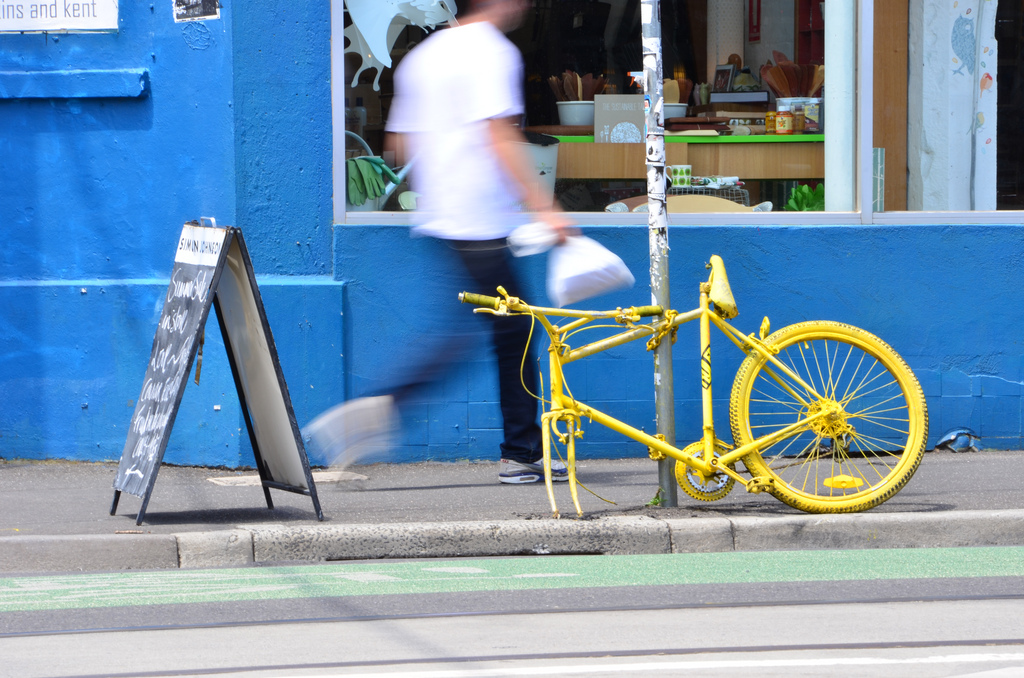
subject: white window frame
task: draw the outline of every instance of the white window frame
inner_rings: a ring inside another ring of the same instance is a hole
[[[769,225],[871,225],[978,224],[1014,224],[1024,222],[1024,211],[937,212],[933,211],[874,212],[872,190],[874,27],[874,0],[857,0],[857,28],[856,80],[857,84],[855,177],[857,182],[856,201],[859,212],[789,212],[782,210],[765,213],[713,213],[709,214],[675,213],[669,215],[669,224],[762,226]],[[370,212],[346,210],[344,88],[347,81],[344,72],[344,0],[331,0],[331,87],[333,147],[333,223],[358,225],[375,224],[412,225],[413,215],[406,212]],[[647,225],[646,214],[613,214],[601,212],[569,213],[577,222],[589,225]]]

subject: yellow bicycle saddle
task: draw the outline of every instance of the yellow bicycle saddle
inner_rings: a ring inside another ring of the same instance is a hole
[[[726,320],[738,316],[738,310],[729,283],[723,260],[717,255],[712,255],[710,259],[710,266],[712,271],[709,281],[711,286],[709,295],[709,299],[713,303],[716,313]]]

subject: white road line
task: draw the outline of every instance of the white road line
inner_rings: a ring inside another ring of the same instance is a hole
[[[358,582],[399,582],[404,580],[394,576],[372,572],[357,572],[355,573],[338,573],[333,575],[334,577]]]
[[[639,675],[650,672],[701,670],[717,670],[784,668],[932,664],[1018,662],[1024,668],[1024,653],[993,653],[981,654],[946,655],[903,659],[892,659],[880,657],[847,657],[812,659],[692,661],[631,663],[607,663],[565,666],[530,666],[506,668],[412,671],[380,673],[342,674],[323,674],[318,678],[482,678],[506,676],[540,676],[585,675],[619,673]]]

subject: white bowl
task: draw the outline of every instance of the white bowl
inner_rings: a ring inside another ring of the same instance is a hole
[[[564,102],[556,102],[558,109],[560,124],[568,126],[593,126],[594,122],[594,101],[566,101]]]
[[[688,105],[681,103],[666,103],[664,106],[664,119],[683,117],[687,116]]]

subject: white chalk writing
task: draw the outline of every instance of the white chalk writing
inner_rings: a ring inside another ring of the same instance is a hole
[[[168,302],[176,298],[180,298],[197,300],[205,303],[207,297],[209,292],[209,286],[207,282],[209,275],[209,271],[201,271],[194,280],[182,280],[183,273],[181,269],[176,269],[172,275],[171,285],[169,287],[166,299]]]

